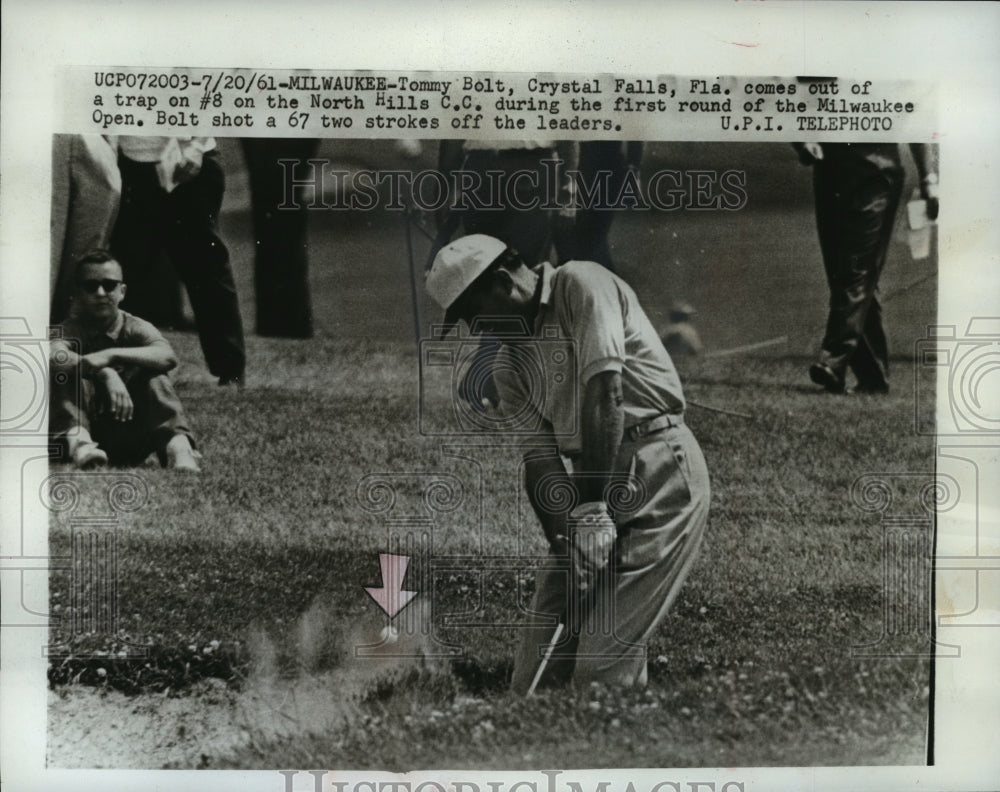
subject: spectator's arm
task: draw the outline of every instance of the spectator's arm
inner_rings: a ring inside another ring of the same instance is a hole
[[[104,367],[97,371],[92,379],[101,386],[103,393],[103,412],[110,414],[118,421],[127,422],[132,420],[134,413],[134,405],[127,387],[116,370],[109,367]]]
[[[111,348],[83,356],[84,376],[90,376],[93,371],[98,371],[103,368],[132,366],[150,370],[160,373],[165,373],[176,367],[178,361],[169,343],[163,339],[152,341],[149,345],[135,347]]]

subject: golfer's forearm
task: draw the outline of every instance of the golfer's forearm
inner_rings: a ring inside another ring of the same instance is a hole
[[[588,381],[585,390],[582,413],[582,439],[583,443],[581,471],[586,474],[579,479],[580,495],[584,502],[602,500],[619,450],[624,429],[624,412],[621,373],[609,371],[597,374]]]
[[[559,492],[559,486],[565,486],[568,491],[572,486],[556,450],[552,449],[548,455],[533,454],[525,457],[524,461],[526,493],[546,537],[553,549],[558,551],[564,540],[557,538],[566,534],[565,517],[565,509],[556,508],[564,501]]]

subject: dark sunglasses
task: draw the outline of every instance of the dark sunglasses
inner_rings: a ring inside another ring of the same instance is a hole
[[[81,281],[81,286],[86,293],[96,293],[99,287],[103,287],[104,293],[110,293],[119,287],[123,281],[114,279],[90,279]]]

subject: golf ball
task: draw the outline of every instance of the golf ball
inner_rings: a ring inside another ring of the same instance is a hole
[[[380,635],[383,642],[390,643],[396,643],[398,640],[399,634],[397,629],[392,626],[386,626],[381,631]]]

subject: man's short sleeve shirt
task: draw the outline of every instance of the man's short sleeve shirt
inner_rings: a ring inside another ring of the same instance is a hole
[[[59,325],[62,331],[61,337],[54,337],[50,343],[54,354],[61,348],[84,355],[112,348],[128,348],[149,346],[159,342],[169,344],[157,328],[147,321],[124,311],[119,311],[118,316],[109,329],[95,333],[87,330],[83,324],[75,317],[71,316]],[[116,367],[121,373],[122,367]]]
[[[626,428],[661,414],[683,412],[685,404],[680,382],[671,360],[630,285],[594,262],[571,261],[556,269],[546,262],[536,269],[541,279],[540,303],[531,344],[537,367],[526,365],[525,354],[516,343],[505,343],[497,360],[495,375],[504,414],[536,412],[550,424],[563,454],[576,454],[581,450],[580,416],[586,384],[594,375],[607,371],[620,372],[622,380]],[[556,351],[561,344],[571,358],[564,361]]]

